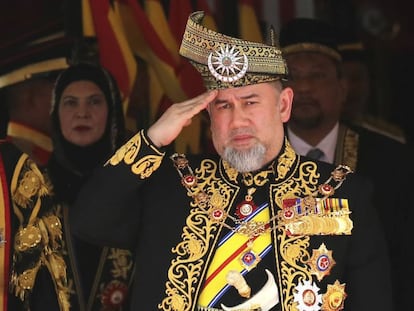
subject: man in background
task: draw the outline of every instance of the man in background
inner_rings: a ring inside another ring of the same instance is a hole
[[[72,40],[59,37],[47,36],[43,34],[33,33],[33,40],[24,40],[25,36],[21,35],[12,42],[6,42],[4,48],[0,50],[0,101],[1,109],[8,115],[2,118],[2,137],[6,136],[10,140],[41,167],[45,165],[52,150],[50,135],[50,116],[52,89],[58,73],[68,67],[73,58],[84,54],[75,53],[75,47]]]
[[[410,262],[406,256],[408,252],[408,236],[402,231],[409,227],[413,208],[406,198],[410,191],[411,177],[413,173],[411,162],[412,151],[407,146],[393,139],[354,124],[347,124],[341,121],[343,109],[347,96],[347,83],[343,73],[342,58],[337,47],[337,33],[332,26],[320,20],[304,18],[298,18],[292,20],[283,26],[280,32],[280,45],[289,69],[289,78],[287,83],[294,91],[291,117],[287,124],[288,137],[293,147],[299,154],[311,156],[330,163],[340,163],[349,165],[355,172],[369,177],[374,185],[374,203],[379,213],[388,243],[390,257],[392,262],[394,285],[394,300],[398,311],[409,309],[407,299],[412,280],[406,277],[408,270],[400,262]]]
[[[53,79],[46,77],[28,79],[6,87],[2,91],[2,102],[7,108],[9,117],[6,134],[18,148],[28,154],[37,164],[41,166],[45,165],[52,150],[52,146],[50,136],[50,119],[49,115],[51,103],[51,99],[53,84]]]

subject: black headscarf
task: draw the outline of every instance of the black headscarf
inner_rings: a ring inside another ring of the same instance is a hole
[[[54,186],[54,191],[58,199],[72,203],[76,196],[80,187],[95,167],[103,164],[120,145],[124,142],[125,136],[125,123],[122,108],[122,103],[120,93],[115,81],[111,74],[102,67],[96,65],[85,63],[81,63],[70,67],[61,73],[57,78],[53,92],[51,114],[53,149],[51,157],[47,166],[49,175]],[[72,144],[64,138],[61,130],[59,117],[58,113],[61,96],[66,87],[74,81],[86,80],[95,83],[101,90],[105,96],[108,107],[108,114],[107,125],[103,136],[94,144],[87,146],[80,146]]]

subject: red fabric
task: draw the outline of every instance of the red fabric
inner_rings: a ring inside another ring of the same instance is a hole
[[[169,12],[169,23],[172,31],[177,41],[177,42],[181,42],[188,18],[188,17],[193,11],[192,5],[189,0],[180,0],[178,1],[170,1]]]
[[[169,16],[169,23],[173,32],[179,46],[181,43],[187,21],[190,14],[194,11],[189,0],[181,0],[179,1],[170,1]],[[182,87],[189,98],[194,97],[204,92],[205,90],[201,76],[193,66],[185,59],[183,57],[180,66],[177,72]]]
[[[2,310],[7,310],[8,297],[9,289],[7,285],[9,282],[10,256],[11,243],[12,239],[11,235],[10,202],[9,191],[6,174],[3,159],[0,153],[0,185],[2,188],[4,202],[2,202],[4,207],[4,212],[5,220],[4,218],[5,226],[3,234],[3,240],[7,241],[0,246],[4,248],[5,257],[4,260],[4,266],[2,267],[4,275],[4,285],[2,296],[3,294],[3,303]]]
[[[137,26],[145,40],[148,45],[157,56],[159,58],[163,61],[171,65],[171,66],[175,66],[174,60],[168,50],[164,45],[158,36],[153,27],[151,23],[148,19],[145,13],[137,2],[136,0],[117,0],[121,3],[125,3],[131,8],[131,13],[134,17],[134,22],[135,20]]]
[[[38,146],[33,146],[33,151],[32,149],[34,159],[36,159],[36,163],[40,166],[46,166],[51,155],[51,152],[48,151]]]
[[[133,0],[117,0],[121,3],[125,5],[124,17],[132,20],[128,26],[126,31],[130,31],[127,35],[134,52],[142,58],[153,69],[164,92],[171,101],[181,101],[186,99],[187,97],[181,87],[177,75],[179,65],[178,61],[158,35],[152,23],[140,5]]]
[[[129,80],[128,69],[121,49],[115,33],[108,19],[110,8],[109,1],[95,0],[90,0],[91,11],[93,12],[93,20],[99,48],[100,64],[113,74],[118,84],[119,89],[124,96],[128,97],[130,92],[130,87],[131,83]]]

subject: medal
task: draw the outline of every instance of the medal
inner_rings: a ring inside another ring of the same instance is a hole
[[[250,249],[247,250],[247,251],[243,253],[240,259],[241,261],[242,266],[249,271],[256,267],[257,265],[261,260],[261,258],[254,252]]]
[[[330,196],[334,194],[335,190],[331,185],[327,184],[323,184],[318,187],[319,192],[324,196]]]
[[[101,301],[104,307],[108,308],[109,309],[116,309],[121,308],[123,303],[127,297],[128,289],[127,285],[119,281],[115,280],[113,280],[108,284],[106,285],[101,296]]]
[[[235,212],[239,219],[243,219],[247,217],[253,213],[256,209],[257,207],[253,201],[253,199],[252,194],[257,190],[254,188],[249,188],[247,191],[247,195],[245,196],[245,200],[238,204],[236,208],[236,212]]]
[[[294,300],[297,304],[297,309],[301,311],[317,311],[321,310],[320,307],[322,303],[322,296],[319,292],[319,288],[316,284],[311,281],[306,281],[306,280],[300,283],[295,287],[296,291],[294,295]]]
[[[345,284],[340,284],[338,280],[337,279],[333,285],[328,285],[327,288],[327,292],[324,294],[323,299],[323,303],[322,308],[323,310],[332,311],[339,311],[344,309],[344,302],[347,295],[345,292]]]
[[[308,264],[310,267],[311,274],[315,274],[319,282],[327,275],[329,275],[332,268],[336,263],[332,256],[332,252],[327,249],[323,242],[318,249],[312,249],[312,256],[309,261]]]

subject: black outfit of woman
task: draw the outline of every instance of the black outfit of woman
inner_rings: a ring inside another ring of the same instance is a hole
[[[78,64],[68,68],[57,78],[52,101],[52,109],[51,113],[53,132],[53,151],[47,166],[47,171],[54,188],[55,202],[62,221],[66,244],[64,250],[67,273],[70,310],[126,310],[126,303],[130,276],[133,267],[132,254],[127,250],[104,247],[98,247],[82,241],[72,236],[68,221],[68,211],[74,202],[80,189],[95,168],[103,164],[116,149],[125,141],[125,129],[120,94],[114,79],[104,68],[89,64]],[[93,82],[101,89],[105,96],[108,104],[108,116],[106,129],[102,138],[90,146],[78,146],[71,143],[62,136],[58,112],[61,95],[67,86],[74,81],[87,80]],[[47,303],[47,310],[64,310],[56,305],[55,298],[49,294],[39,291],[39,300],[43,306]],[[35,304],[32,310],[45,310]],[[44,298],[49,297],[50,301]]]

